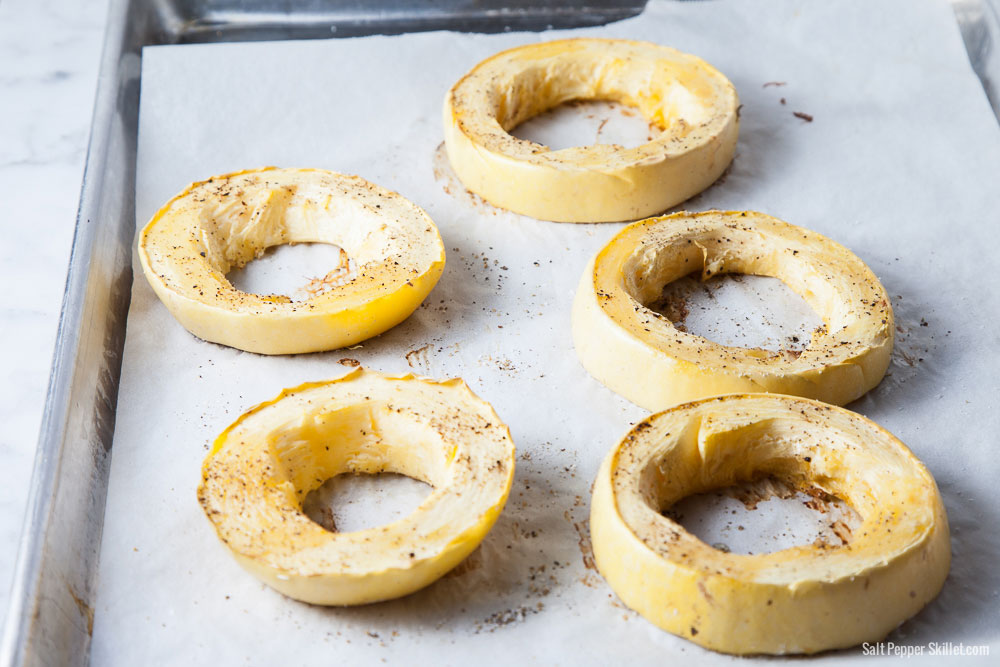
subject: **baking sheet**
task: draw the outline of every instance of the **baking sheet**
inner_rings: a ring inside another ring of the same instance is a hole
[[[604,453],[643,412],[594,382],[576,362],[569,336],[569,304],[586,260],[619,225],[558,225],[507,214],[463,193],[440,158],[440,103],[445,90],[468,68],[497,50],[557,34],[462,35],[433,33],[321,42],[155,47],[144,50],[136,211],[139,225],[188,181],[256,165],[313,166],[358,174],[412,198],[436,219],[449,253],[444,277],[424,305],[404,324],[355,350],[281,358],[260,357],[197,341],[172,320],[141,278],[133,286],[104,533],[92,651],[93,664],[222,662],[318,664],[337,661],[500,664],[518,660],[549,664],[653,663],[681,656],[687,664],[731,661],[660,631],[623,608],[590,565],[586,529],[590,483]],[[965,54],[950,9],[944,2],[683,4],[653,3],[642,16],[599,29],[557,32],[648,39],[699,54],[733,79],[744,105],[738,155],[726,179],[683,207],[759,209],[825,234],[858,252],[890,290],[900,327],[891,377],[853,407],[895,432],[926,462],[941,486],[952,525],[954,564],[942,596],[889,639],[901,644],[956,643],[997,645],[1000,625],[997,520],[990,493],[1000,468],[990,451],[998,423],[995,394],[998,336],[988,325],[1000,308],[978,264],[996,239],[996,174],[1000,173],[1000,134]],[[464,377],[509,423],[519,452],[517,479],[508,507],[479,551],[444,580],[403,600],[355,609],[323,609],[286,600],[243,573],[218,542],[194,498],[201,460],[211,439],[245,409],[296,383],[339,375],[348,357],[384,371]],[[848,662],[865,657],[859,650],[820,656],[819,661]]]

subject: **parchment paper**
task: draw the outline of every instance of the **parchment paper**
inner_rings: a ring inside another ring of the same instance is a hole
[[[569,308],[584,263],[621,225],[570,225],[536,221],[496,210],[463,192],[440,157],[440,105],[446,89],[476,62],[506,47],[573,34],[646,39],[700,55],[732,79],[744,103],[737,158],[724,180],[678,208],[757,209],[820,232],[850,247],[875,271],[892,295],[899,329],[890,377],[852,407],[896,433],[929,466],[943,493],[952,528],[953,567],[941,596],[889,638],[898,644],[987,644],[1000,653],[1000,591],[996,437],[1000,424],[997,395],[1000,302],[990,264],[996,257],[1000,131],[968,63],[949,5],[938,1],[781,2],[653,3],[641,17],[591,30],[489,36],[436,33],[326,41],[154,47],[144,50],[137,187],[137,225],[193,179],[265,164],[318,167],[357,174],[403,194],[425,208],[438,224],[448,250],[447,267],[438,287],[408,321],[358,349],[274,359],[197,341],[169,316],[136,265],[106,515],[92,650],[93,664],[479,664],[712,664],[734,662],[659,630],[622,606],[592,567],[586,523],[590,484],[604,454],[644,412],[591,379],[577,362],[570,339]],[[435,377],[462,376],[508,422],[519,451],[517,476],[508,506],[481,548],[455,571],[422,592],[397,601],[351,609],[324,609],[287,600],[242,571],[215,537],[194,496],[209,441],[246,409],[291,385],[341,375],[347,357],[387,372],[417,371]],[[859,649],[814,657],[820,663],[850,663],[867,658]]]

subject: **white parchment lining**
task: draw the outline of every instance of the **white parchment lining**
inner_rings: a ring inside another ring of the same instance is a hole
[[[996,259],[1000,131],[967,60],[949,5],[941,1],[679,3],[653,2],[642,16],[598,29],[492,36],[439,33],[324,41],[155,47],[144,50],[137,184],[137,225],[192,180],[263,164],[318,167],[360,175],[413,199],[434,217],[448,250],[446,273],[426,302],[406,323],[355,350],[273,359],[198,341],[172,319],[135,268],[102,551],[92,650],[93,664],[465,664],[710,664],[734,661],[662,632],[622,606],[588,561],[589,487],[603,455],[644,412],[599,385],[577,363],[570,339],[569,306],[585,261],[621,226],[555,224],[504,213],[467,196],[440,160],[440,106],[446,88],[481,59],[512,45],[573,34],[646,39],[700,55],[732,79],[744,103],[737,156],[728,177],[682,207],[756,209],[823,233],[852,249],[874,270],[892,295],[899,329],[891,374],[874,392],[851,406],[896,433],[930,467],[944,496],[952,528],[953,568],[941,597],[890,637],[893,642],[927,647],[931,641],[989,645],[1000,654],[1000,511],[995,500],[1000,468],[997,456],[1000,298],[991,264]],[[290,385],[339,375],[348,356],[379,370],[463,377],[510,425],[520,456],[509,506],[478,552],[434,586],[402,600],[354,609],[323,609],[285,599],[243,572],[218,541],[194,497],[208,443],[241,412]],[[816,657],[815,662],[844,663],[868,660],[861,649]]]

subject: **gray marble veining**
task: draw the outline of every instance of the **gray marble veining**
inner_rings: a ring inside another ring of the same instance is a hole
[[[107,0],[3,0],[0,4],[0,203],[0,360],[0,585],[0,621],[7,610],[9,585],[22,524],[39,425],[43,408],[77,208],[97,77]]]

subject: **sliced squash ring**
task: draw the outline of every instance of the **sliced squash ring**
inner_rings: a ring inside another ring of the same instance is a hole
[[[358,368],[339,380],[303,384],[249,410],[219,436],[204,463],[198,499],[220,537],[241,565],[268,585],[297,600],[324,605],[357,605],[406,595],[435,581],[475,549],[499,516],[509,494],[514,472],[514,446],[508,430],[489,404],[476,397],[460,379],[434,381],[409,375],[394,377]],[[435,489],[412,514],[390,524],[355,532],[329,533],[303,513],[302,504],[307,494],[338,473],[399,473],[431,484]]]
[[[721,73],[697,57],[651,43],[612,39],[576,38],[526,45],[501,52],[477,65],[451,88],[445,98],[443,117],[446,148],[453,169],[465,187],[497,206],[539,219],[567,222],[592,222],[632,220],[659,213],[705,189],[721,175],[733,158],[738,132],[738,97],[732,85]],[[512,137],[509,132],[522,122],[557,105],[574,100],[610,100],[633,106],[661,131],[650,142],[634,148],[611,145],[592,145],[552,151],[546,146]]]
[[[706,647],[728,653],[810,653],[880,640],[933,599],[942,587],[950,565],[949,528],[939,492],[931,474],[898,439],[874,423],[844,409],[801,398],[760,394],[725,396],[682,405],[651,416],[636,425],[605,459],[596,479],[590,524],[597,568],[624,603],[661,628]],[[758,555],[728,554],[707,545],[661,513],[686,496],[754,479],[769,474],[801,488],[818,488],[845,501],[862,516],[847,544],[837,547],[806,545]]]
[[[192,184],[158,211],[139,235],[139,258],[148,281],[173,316],[189,331],[200,338],[244,350],[266,354],[304,353],[348,346],[384,332],[409,316],[435,285],[445,266],[445,250],[436,226],[423,210],[399,195],[356,177],[315,169],[280,169],[273,167],[227,174]],[[344,249],[357,268],[347,280],[305,301],[292,301],[289,297],[239,292],[225,277],[231,269],[241,267],[272,246],[307,242],[331,243]]]
[[[768,392],[798,395],[841,406],[858,398],[878,384],[889,365],[895,324],[888,294],[871,270],[853,253],[822,235],[757,212],[711,211],[699,213],[680,213],[633,223],[615,236],[596,256],[584,272],[573,304],[572,327],[575,348],[584,367],[606,386],[640,406],[655,411],[698,398],[731,393]],[[742,273],[778,278],[805,300],[822,319],[825,325],[812,334],[810,343],[802,352],[725,346],[677,329],[666,317],[645,306],[660,300],[664,285],[697,271],[703,280],[720,273]]]

